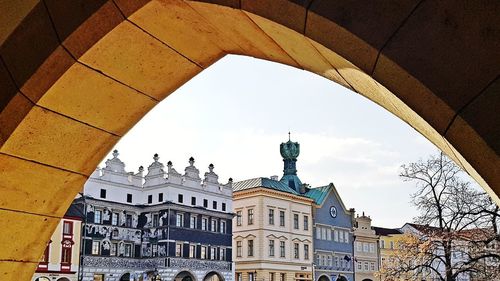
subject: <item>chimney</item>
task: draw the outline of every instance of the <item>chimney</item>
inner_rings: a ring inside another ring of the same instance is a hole
[[[274,175],[270,176],[270,179],[273,180],[278,181],[279,179],[280,178],[276,175]]]

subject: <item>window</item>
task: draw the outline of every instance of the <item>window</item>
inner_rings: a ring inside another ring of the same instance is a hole
[[[368,252],[369,251],[368,247],[368,243],[363,243],[363,252]]]
[[[203,207],[206,208],[208,208],[208,200],[206,199],[204,199],[203,203]]]
[[[132,245],[130,244],[125,244],[125,249],[124,256],[127,257],[131,257],[132,255]]]
[[[201,249],[201,259],[207,259],[207,248],[206,246],[202,246]]]
[[[192,196],[194,197],[191,197],[191,205],[194,205],[192,206],[196,205],[196,197]]]
[[[153,214],[153,227],[155,227],[159,226],[159,215],[157,214]]]
[[[63,246],[61,256],[61,263],[71,263],[71,247],[68,248]]]
[[[363,251],[362,250],[362,243],[360,242],[356,242],[357,250],[359,252]]]
[[[340,259],[337,255],[334,259],[335,259],[335,267],[339,268],[340,266]]]
[[[307,260],[309,259],[309,246],[308,244],[304,244],[304,259]]]
[[[275,281],[275,273],[273,272],[268,273],[270,274],[269,277],[269,281]]]
[[[101,198],[105,199],[106,197],[106,189],[100,189],[100,198]]]
[[[269,209],[269,219],[268,221],[270,225],[274,225],[274,209]]]
[[[222,211],[226,211],[226,203],[222,203]]]
[[[308,219],[309,217],[305,215],[303,219],[304,221],[304,230],[308,230],[309,228],[309,219]]]
[[[159,193],[158,196],[158,202],[163,202],[163,193]]]
[[[280,241],[280,257],[285,257],[285,241]]]
[[[328,264],[327,265],[331,267],[333,262],[333,260],[331,256],[329,256],[327,257],[328,261]]]
[[[394,242],[392,241],[390,241],[390,249],[394,249]]]
[[[299,216],[298,214],[294,214],[294,229],[299,229]]]
[[[128,227],[132,227],[132,215],[128,214],[126,215],[125,226]]]
[[[248,255],[249,257],[253,256],[254,253],[253,244],[254,241],[252,240],[248,240]]]
[[[220,248],[219,253],[219,260],[224,261],[226,260],[226,252],[224,248]]]
[[[222,220],[221,219],[220,226],[220,233],[226,233],[226,222]]]
[[[375,251],[375,244],[374,243],[370,243],[369,245],[370,251],[370,253],[374,253]]]
[[[196,258],[196,245],[190,245],[189,248],[189,258]]]
[[[368,262],[364,262],[364,271],[368,271],[369,269]]]
[[[380,248],[384,249],[385,247],[385,241],[384,240],[380,240],[379,245],[380,243]]]
[[[286,279],[286,274],[284,273],[280,273],[280,281],[285,281]]]
[[[253,209],[249,209],[248,212],[248,225],[252,225],[253,223],[253,216],[254,212],[253,214]]]
[[[69,221],[64,221],[63,226],[63,234],[67,235],[71,235],[73,232],[73,223]]]
[[[101,219],[102,213],[103,212],[99,210],[95,210],[94,215],[94,223],[102,223]]]
[[[326,240],[327,238],[326,234],[327,230],[326,228],[322,227],[321,230],[321,238],[322,240]]]
[[[238,241],[236,242],[237,246],[237,257],[241,257],[242,255],[242,241]]]
[[[269,240],[269,255],[270,257],[274,257],[275,255],[275,241],[273,240]]]
[[[176,216],[176,225],[177,227],[181,227],[183,226],[184,216],[182,213],[177,213]]]
[[[178,194],[178,201],[179,203],[183,203],[183,195],[182,194]]]
[[[331,234],[331,230],[332,229],[328,228],[326,230],[327,237],[325,238],[330,241],[332,240]]]
[[[152,256],[154,257],[158,256],[158,245],[156,244],[152,244]]]
[[[362,263],[361,262],[357,262],[357,267],[358,271],[362,271]]]
[[[119,216],[118,213],[112,213],[112,225],[118,225],[118,220]]]
[[[153,196],[152,195],[148,195],[148,204],[151,204],[153,200]]]
[[[255,281],[255,277],[253,272],[250,272],[248,273],[249,277],[249,281]]]
[[[127,194],[127,199],[125,200],[129,203],[132,203],[132,194]]]
[[[212,219],[211,222],[211,230],[212,232],[216,232],[217,230],[217,221],[216,219]]]
[[[375,264],[376,263],[372,262],[370,264],[370,269],[371,271],[375,271]]]
[[[92,255],[99,255],[100,253],[100,242],[98,241],[92,241]]]
[[[337,242],[339,241],[339,234],[338,230],[334,230],[334,241]]]
[[[213,201],[213,209],[216,210],[217,208],[217,202],[215,201]]]
[[[284,211],[280,211],[280,226],[283,226],[284,228],[285,224],[285,213]]]
[[[295,259],[299,259],[299,245],[298,243],[294,243],[294,257]]]
[[[176,243],[175,253],[176,257],[182,257],[183,251],[183,243]]]
[[[349,232],[345,231],[347,232],[344,232],[344,241],[345,243],[349,243]]]
[[[339,242],[342,243],[344,242],[344,236],[343,231],[339,231]]]
[[[236,281],[242,281],[242,274],[240,273],[236,273]]]
[[[216,249],[215,247],[211,247],[210,250],[210,259],[214,260],[215,258],[216,260]]]
[[[117,243],[111,243],[110,248],[110,256],[116,256],[117,254]]]
[[[316,239],[321,239],[321,228],[317,226],[316,229]]]
[[[242,211],[237,211],[236,216],[236,220],[237,226],[241,226],[242,224]]]
[[[193,215],[191,215],[190,218],[190,228],[195,229],[197,228],[197,217]]]
[[[208,219],[206,218],[202,218],[202,230],[208,231]]]

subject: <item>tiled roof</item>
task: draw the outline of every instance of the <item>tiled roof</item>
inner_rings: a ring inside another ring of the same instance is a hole
[[[65,216],[73,217],[84,218],[85,216],[83,209],[83,205],[79,204],[71,204],[67,211],[66,210]]]
[[[233,183],[233,191],[235,192],[239,191],[253,188],[262,187],[267,188],[300,196],[300,194],[291,188],[279,181],[274,180],[267,178],[261,177],[259,178],[250,179]]]
[[[321,205],[327,196],[330,190],[330,185],[326,185],[328,186],[323,186],[310,189],[304,195],[314,200],[315,202],[315,204]]]
[[[375,231],[376,235],[385,235],[383,236],[394,234],[402,234],[402,232],[398,229],[385,228],[379,227],[373,227],[373,228]]]

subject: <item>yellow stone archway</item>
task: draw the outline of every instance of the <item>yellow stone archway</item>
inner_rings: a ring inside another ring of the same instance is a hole
[[[500,88],[498,47],[500,43],[500,3],[496,1],[425,1],[421,0],[393,1],[259,0],[235,0],[189,1],[179,0],[91,1],[24,0],[0,2],[0,83],[2,91],[0,98],[0,244],[0,276],[2,280],[28,280],[55,226],[88,176],[111,148],[144,114],[184,83],[226,54],[240,54],[282,63],[319,74],[372,100],[408,123],[443,150],[472,175],[498,203],[500,191],[500,136],[499,129]]]

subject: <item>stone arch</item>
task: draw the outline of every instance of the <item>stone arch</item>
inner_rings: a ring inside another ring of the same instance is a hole
[[[318,277],[318,281],[331,281],[331,279],[328,275],[324,274],[323,274]]]
[[[339,275],[336,280],[337,281],[348,281],[347,277],[346,277],[343,275]]]
[[[58,278],[57,281],[71,281],[69,279],[65,277],[60,277],[62,278]]]
[[[203,277],[203,281],[225,281],[225,280],[222,274],[216,271],[210,271]]]
[[[0,256],[9,270],[3,280],[29,279],[35,267],[26,268],[25,263],[36,264],[51,234],[70,203],[96,165],[121,137],[154,106],[186,81],[227,54],[240,54],[286,64],[316,73],[365,96],[394,114],[424,135],[469,172],[498,203],[500,191],[500,123],[498,114],[500,81],[499,72],[500,58],[497,54],[500,2],[492,1],[486,6],[480,1],[411,1],[395,4],[373,1],[367,4],[345,1],[305,1],[307,5],[285,0],[131,1],[118,0],[82,1],[10,1],[0,4],[5,16],[0,18],[0,84],[3,91],[0,101],[0,178],[9,185],[1,203],[0,216],[11,221],[21,221],[20,225],[2,227],[2,233],[16,233],[16,229],[31,227],[32,233],[12,242],[11,235],[0,235],[0,245],[5,246]],[[45,193],[37,192],[43,186]]]
[[[173,281],[197,281],[196,276],[192,271],[185,269],[180,271],[175,275]]]
[[[361,280],[363,281],[374,281],[372,279],[366,278],[366,279]]]
[[[51,279],[45,276],[41,276],[37,278],[36,277],[35,281],[51,281]]]
[[[127,273],[122,274],[119,279],[119,281],[129,281],[131,280],[130,276],[131,278],[131,274],[127,272]]]

